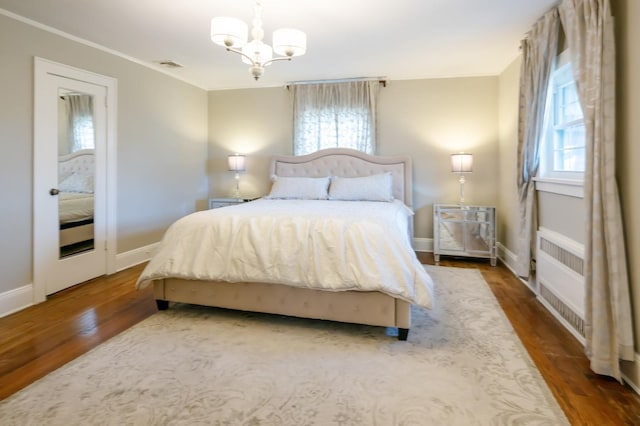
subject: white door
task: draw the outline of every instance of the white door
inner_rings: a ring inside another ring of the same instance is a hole
[[[44,300],[45,296],[98,276],[104,275],[107,271],[107,121],[107,89],[104,85],[92,83],[90,72],[84,82],[82,74],[69,78],[41,67],[36,76],[34,115],[34,291],[36,302]],[[86,160],[78,166],[63,170],[68,164],[64,161],[78,153],[87,153],[91,161]]]

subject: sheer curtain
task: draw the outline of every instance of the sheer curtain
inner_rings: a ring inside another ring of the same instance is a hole
[[[532,278],[531,259],[535,249],[535,234],[538,226],[536,193],[533,179],[537,173],[539,165],[539,141],[543,132],[543,126],[549,80],[556,59],[560,24],[558,10],[554,8],[546,14],[535,24],[522,43],[522,59],[520,83],[517,164],[517,182],[519,197],[519,217],[518,260],[516,271],[521,277]]]
[[[571,60],[585,123],[587,156],[584,181],[585,204],[586,208],[585,279],[586,296],[585,305],[586,352],[594,372],[614,377],[621,381],[619,359],[633,360],[634,348],[628,277],[621,211],[615,172],[615,51],[612,16],[608,0],[566,0],[558,7],[572,57]]]
[[[92,103],[93,99],[91,95],[65,95],[64,98],[68,122],[68,140],[69,152],[73,152],[84,149],[94,149],[94,139],[93,112]]]
[[[380,82],[376,81],[359,80],[346,82],[310,84],[296,84],[292,86],[294,102],[294,155],[302,155],[311,153],[321,149],[339,147],[356,149],[371,154],[375,154],[376,142],[376,100]]]

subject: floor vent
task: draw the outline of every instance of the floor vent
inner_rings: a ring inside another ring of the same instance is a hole
[[[537,257],[536,261],[537,281],[537,296],[540,301],[579,341],[584,342],[584,300],[585,296],[584,285],[584,249],[582,245],[556,232],[541,228],[537,234]]]

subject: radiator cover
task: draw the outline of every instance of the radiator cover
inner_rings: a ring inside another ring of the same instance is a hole
[[[577,242],[563,235],[545,228],[540,228],[537,233],[537,256],[536,260],[537,282],[537,298],[580,342],[584,344],[584,304],[585,298],[584,275],[584,246]]]

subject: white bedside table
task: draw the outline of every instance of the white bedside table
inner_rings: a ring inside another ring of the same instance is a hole
[[[241,204],[247,202],[252,201],[256,198],[251,199],[243,198],[237,199],[239,198],[209,198],[209,209],[219,208],[234,205]]]
[[[437,264],[441,255],[463,256],[470,257],[489,258],[492,266],[496,265],[497,258],[495,237],[496,207],[486,206],[443,204],[435,204],[433,209],[434,221],[434,259]]]

